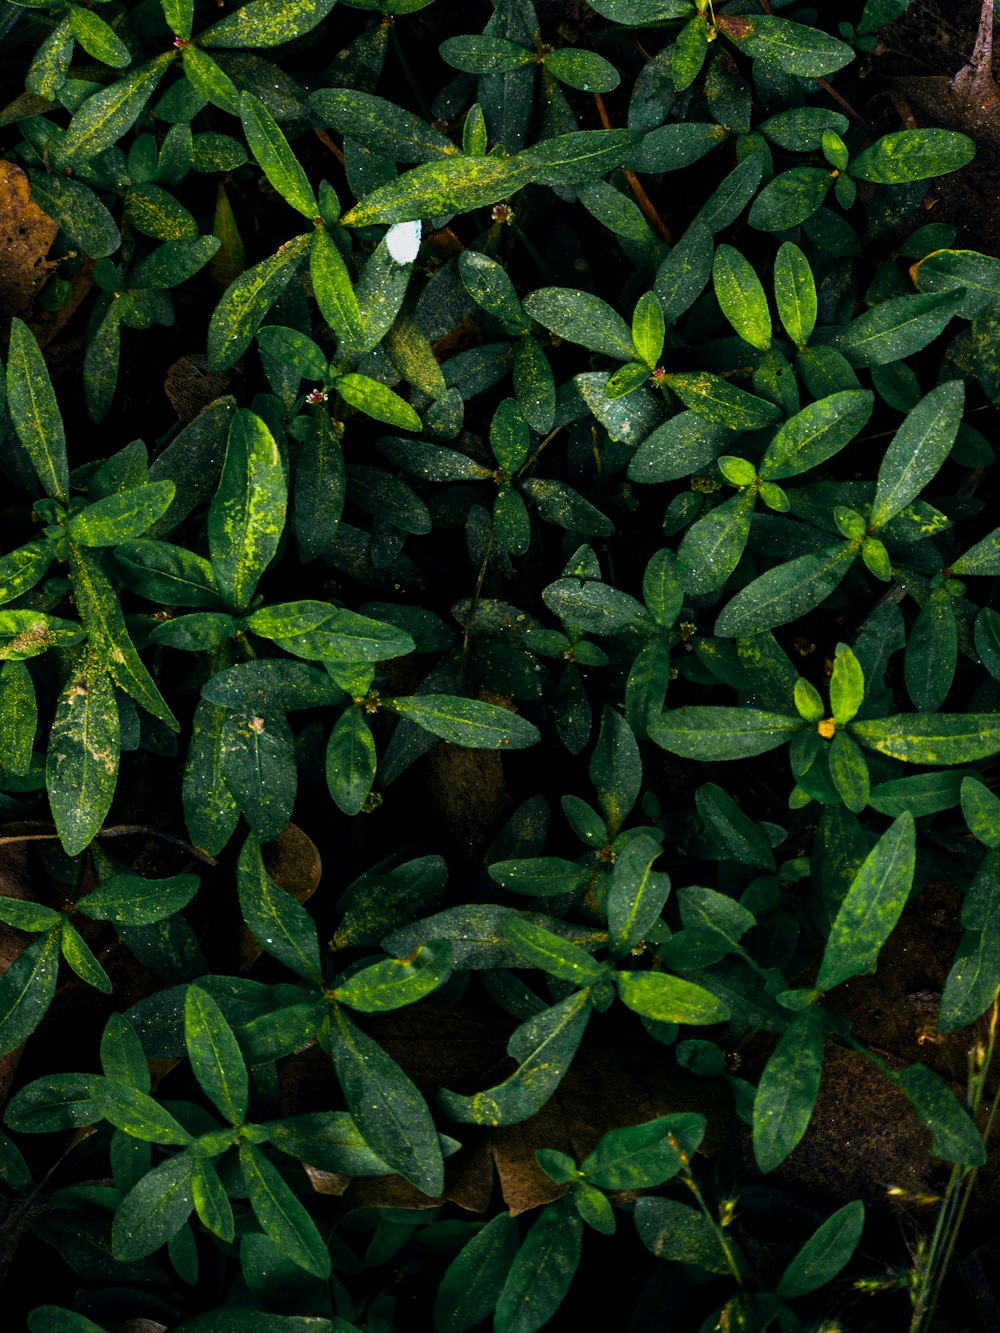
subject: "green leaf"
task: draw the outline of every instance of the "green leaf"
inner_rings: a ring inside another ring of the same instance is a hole
[[[351,667],[407,655],[415,650],[414,641],[409,634],[393,625],[346,610],[336,610],[315,629],[277,639],[278,645],[286,652],[311,660],[321,660],[331,664],[341,662]],[[314,686],[315,697],[311,702],[328,702],[334,700],[321,697]],[[284,707],[309,706],[285,702]],[[311,677],[316,678],[317,672],[312,668]]]
[[[6,379],[8,411],[19,439],[46,494],[64,502],[68,499],[69,477],[64,426],[44,359],[33,334],[21,320],[16,318],[11,321],[10,350]]]
[[[90,547],[114,546],[123,541],[139,536],[161,517],[173,501],[175,490],[174,482],[160,481],[107,496],[92,503],[72,518],[67,525],[68,538],[78,545]]]
[[[118,597],[108,574],[109,558],[86,547],[79,547],[71,543],[68,552],[73,591],[80,617],[87,632],[90,646],[101,660],[101,665],[118,687],[135,699],[144,709],[167,724],[174,732],[180,729],[177,721],[139,656],[128,632]]]
[[[192,1071],[206,1096],[224,1117],[234,1125],[242,1124],[246,1117],[248,1105],[248,1075],[237,1041],[219,1006],[208,993],[195,985],[189,985],[185,1001],[185,1042]]]
[[[848,168],[850,174],[855,178],[880,184],[894,184],[931,179],[959,170],[974,159],[976,149],[973,140],[966,135],[946,129],[921,128],[896,132],[881,137],[855,157]]]
[[[763,285],[752,267],[739,251],[728,245],[721,245],[716,250],[713,262],[713,280],[716,297],[723,313],[744,342],[766,352],[771,344],[771,317]]]
[[[163,920],[179,911],[193,899],[200,885],[196,876],[184,875],[162,880],[145,880],[137,876],[124,874],[111,877],[79,903],[80,910],[97,919],[107,919],[123,925],[140,926]]]
[[[449,941],[433,941],[420,947],[408,958],[385,960],[353,973],[337,985],[334,994],[340,1002],[360,1012],[374,1013],[391,1011],[416,1002],[434,991],[446,981],[452,969],[453,948]]]
[[[962,295],[959,290],[888,298],[854,320],[833,338],[831,345],[842,353],[854,367],[879,366],[902,360],[923,349],[941,333],[962,304]]]
[[[83,251],[95,260],[112,255],[121,245],[121,237],[115,218],[90,187],[81,181],[52,172],[45,172],[28,169],[26,174],[30,183],[32,199],[57,222],[72,246]]]
[[[614,709],[606,707],[603,712],[599,736],[591,759],[589,774],[608,825],[609,838],[614,838],[638,799],[642,780],[642,765],[637,743],[626,719]]]
[[[852,1257],[861,1238],[865,1217],[864,1204],[859,1200],[854,1200],[840,1208],[821,1224],[785,1269],[775,1290],[776,1294],[785,1299],[791,1299],[808,1294],[828,1284],[839,1274]]]
[[[620,82],[620,76],[615,66],[595,52],[578,48],[564,47],[548,53],[542,63],[547,71],[561,82],[573,88],[588,92],[605,93],[617,88]]]
[[[84,982],[105,994],[110,994],[113,989],[112,982],[98,960],[75,928],[64,918],[62,925],[61,950],[64,959],[72,969]]]
[[[938,472],[951,451],[962,419],[965,398],[963,381],[953,380],[940,385],[923,397],[908,414],[891,441],[879,469],[876,493],[869,520],[871,529],[879,529],[915,499]]]
[[[739,17],[725,18],[716,26],[755,60],[759,59],[787,74],[816,78],[834,72],[854,60],[854,51],[850,46],[818,28],[769,15],[754,16],[750,18]]]
[[[743,758],[763,753],[789,741],[804,725],[799,718],[760,710],[717,706],[695,706],[667,712],[650,722],[648,727],[650,738],[662,748],[685,757],[708,761]]]
[[[821,1019],[815,1010],[808,1008],[794,1018],[769,1058],[759,1081],[753,1108],[753,1147],[755,1159],[761,1171],[769,1172],[784,1162],[805,1133],[819,1092],[823,1057],[824,1033]]]
[[[691,306],[704,289],[712,273],[714,249],[712,234],[705,225],[695,222],[682,235],[658,268],[653,288],[661,304],[666,324],[671,325]]]
[[[64,917],[54,909],[28,899],[0,895],[0,921],[23,931],[33,932],[46,931],[62,924]]]
[[[595,180],[631,160],[643,141],[643,134],[627,129],[576,131],[539,140],[510,160],[527,173],[529,181],[539,184],[553,186],[573,186]]]
[[[444,1188],[444,1168],[438,1136],[427,1104],[410,1080],[378,1044],[350,1022],[339,1006],[334,1006],[328,1033],[328,1048],[350,1112],[366,1141],[390,1167],[426,1194],[438,1197]]]
[[[458,151],[451,140],[419,118],[384,98],[350,87],[323,88],[310,96],[310,104],[321,122],[336,129],[345,137],[361,145],[370,152],[398,162],[420,163],[456,155]]]
[[[923,1125],[931,1132],[930,1153],[944,1160],[967,1166],[983,1166],[987,1160],[985,1146],[979,1132],[969,1115],[951,1090],[935,1072],[923,1064],[915,1064],[899,1072],[886,1071],[893,1082],[905,1092]]]
[[[667,374],[664,381],[686,406],[711,422],[741,431],[762,429],[774,423],[781,413],[773,403],[748,393],[718,376],[703,372],[697,373]]]
[[[594,985],[606,975],[606,966],[594,959],[590,953],[569,941],[563,939],[521,916],[511,913],[500,921],[501,934],[513,945],[519,956],[528,966],[538,968],[551,975],[579,986]]]
[[[933,712],[944,703],[950,691],[956,670],[958,654],[958,629],[954,600],[944,583],[932,589],[912,628],[907,643],[904,662],[904,673],[908,693],[915,706],[922,712]]]
[[[116,565],[128,586],[151,601],[170,606],[194,606],[214,609],[220,605],[221,599],[210,562],[184,548],[160,541],[139,539],[120,543],[115,550]]]
[[[265,1234],[269,1237],[281,1253],[318,1278],[328,1278],[331,1271],[330,1255],[313,1220],[274,1167],[259,1149],[243,1138],[239,1145],[240,1166],[252,1209]]]
[[[544,857],[517,858],[493,863],[487,868],[491,879],[503,886],[508,892],[531,896],[553,896],[574,892],[590,878],[590,871],[585,867],[562,858]]]
[[[159,55],[145,65],[88,97],[76,111],[60,146],[65,157],[79,163],[93,158],[119,141],[136,122],[175,56],[175,52],[171,51]]]
[[[248,145],[272,187],[293,208],[312,221],[319,216],[319,205],[305,172],[292,151],[283,133],[266,107],[252,92],[244,91],[241,96],[240,113]]]
[[[963,301],[957,312],[964,318],[975,319],[989,313],[1000,299],[1000,261],[996,257],[969,250],[942,249],[933,251],[911,267],[910,273],[918,289],[923,292],[951,291],[960,288],[964,291]]]
[[[433,1306],[434,1333],[466,1333],[480,1324],[494,1311],[519,1245],[518,1223],[510,1213],[500,1212],[467,1242],[445,1272],[438,1287]]]
[[[632,360],[638,356],[629,327],[613,308],[596,296],[571,288],[550,287],[536,290],[525,299],[524,308],[531,317],[562,338],[620,360]]]
[[[336,389],[343,399],[365,415],[398,428],[418,432],[424,428],[421,418],[411,405],[381,382],[362,374],[353,372],[340,376],[336,381]]]
[[[696,807],[705,831],[717,844],[724,857],[746,865],[756,866],[766,871],[776,871],[776,866],[770,844],[765,833],[742,811],[734,800],[724,789],[713,783],[705,783],[696,793]]]
[[[112,1249],[115,1257],[124,1263],[144,1259],[170,1240],[186,1222],[194,1206],[192,1190],[193,1159],[184,1153],[169,1158],[140,1179],[118,1206],[112,1225]]]
[[[739,562],[748,540],[756,495],[755,489],[749,487],[712,509],[689,528],[681,542],[677,554],[682,585],[688,591],[699,596],[723,587]]]
[[[161,0],[161,5],[167,24],[175,35],[189,39],[192,31],[193,20],[194,0]]]
[[[851,724],[851,734],[863,745],[906,762],[934,765],[949,765],[969,763],[992,757],[1000,750],[1000,720],[992,714],[906,714],[886,718],[856,721]]]
[[[189,45],[181,49],[185,78],[203,101],[208,101],[234,116],[240,116],[240,94],[235,85],[214,60],[194,45]]]
[[[779,317],[789,337],[800,348],[806,344],[814,331],[817,315],[817,295],[814,277],[807,259],[800,248],[790,241],[785,241],[779,248],[774,265],[774,293]]]
[[[547,1323],[565,1298],[577,1269],[581,1255],[583,1223],[567,1198],[547,1206],[533,1225],[513,1261],[497,1303],[493,1323],[494,1333],[533,1333]]]
[[[22,662],[7,660],[0,668],[0,764],[10,773],[22,776],[27,773],[31,765],[34,739],[37,726],[37,705],[34,684],[29,670]]]
[[[324,1170],[352,1176],[374,1176],[391,1174],[391,1169],[365,1142],[351,1116],[344,1112],[328,1112],[322,1111],[287,1117],[266,1126],[270,1144],[298,1160]],[[326,1015],[326,1004],[320,1001],[321,1021]]]
[[[811,167],[797,167],[779,174],[766,184],[752,204],[748,217],[750,225],[760,230],[771,232],[785,231],[806,221],[821,208],[828,192],[834,182],[834,176],[829,168]]]
[[[310,271],[315,296],[323,317],[336,336],[341,350],[351,351],[362,344],[364,323],[349,271],[337,245],[325,227],[316,230],[310,252]],[[310,377],[322,380],[326,378],[324,371]]]
[[[733,1259],[742,1268],[741,1255],[733,1239],[728,1238],[728,1254],[720,1242],[720,1228],[699,1211],[674,1199],[648,1197],[638,1200],[634,1214],[636,1229],[644,1244],[657,1258],[693,1265],[708,1272],[732,1277]]]
[[[452,744],[474,749],[517,749],[529,747],[539,742],[539,733],[534,725],[505,708],[478,700],[449,695],[422,694],[403,698],[385,699],[383,706]]]
[[[225,782],[222,772],[224,729],[228,716],[227,710],[202,698],[196,707],[182,790],[185,821],[195,846],[214,856],[222,850],[235,830],[239,817],[239,809]]]
[[[102,1116],[117,1128],[132,1137],[149,1143],[184,1146],[193,1142],[193,1136],[163,1107],[151,1096],[139,1088],[107,1078],[93,1077],[90,1095]]]
[[[912,814],[906,812],[897,818],[868,855],[854,878],[831,927],[816,983],[818,990],[829,990],[853,976],[874,970],[879,953],[900,915],[911,889],[915,867],[915,827]]]
[[[193,1156],[191,1183],[194,1205],[199,1218],[208,1230],[225,1242],[230,1242],[234,1239],[235,1227],[232,1208],[216,1167],[210,1159]]]
[[[858,552],[854,543],[847,542],[818,552],[807,554],[772,568],[749,584],[733,597],[720,614],[715,626],[715,634],[726,637],[753,635],[797,619],[823,602],[842,581]]]
[[[26,1327],[33,1333],[103,1333],[101,1326],[82,1315],[54,1305],[41,1305],[32,1310],[28,1317]]]
[[[649,368],[655,367],[663,351],[665,332],[665,322],[662,308],[658,299],[653,292],[645,292],[638,300],[634,311],[632,325],[632,339],[642,359]]]
[[[438,1098],[439,1107],[452,1119],[464,1123],[498,1126],[518,1124],[534,1115],[550,1098],[568,1069],[583,1037],[590,1014],[590,990],[581,990],[529,1019],[513,1032],[507,1050],[519,1063],[518,1069],[506,1081],[484,1091],[467,1096],[442,1090]]]
[[[69,11],[69,20],[73,35],[81,47],[96,60],[115,68],[127,67],[131,60],[130,52],[111,27],[93,12],[73,4]]]
[[[1000,854],[991,844],[965,894],[962,910],[963,936],[942,991],[937,1026],[941,1032],[950,1032],[974,1022],[992,1005],[1000,979]],[[972,792],[978,788],[996,805],[998,800],[975,780],[966,777],[963,782],[963,811]],[[999,831],[994,812],[990,807],[991,822],[986,830],[991,839],[997,839]],[[966,818],[972,828],[972,821],[966,812]]]
[[[346,477],[342,450],[329,414],[325,411],[318,414],[301,450],[295,472],[293,495],[293,524],[302,561],[307,562],[317,557],[330,545],[342,513],[346,494]]]
[[[0,979],[0,1056],[14,1050],[26,1040],[43,1019],[54,995],[61,943],[60,929],[53,929],[29,944],[7,967]]]
[[[830,690],[831,709],[835,721],[839,726],[848,724],[858,712],[864,700],[865,680],[863,671],[857,657],[847,645],[840,643],[836,647]]]
[[[670,880],[666,874],[652,871],[652,866],[662,852],[660,845],[649,835],[632,838],[616,856],[606,906],[609,934],[609,945],[613,957],[620,958],[641,941],[660,916],[670,889]]]
[[[339,809],[345,814],[354,815],[360,812],[371,790],[376,773],[377,761],[374,737],[361,709],[352,706],[342,713],[331,731],[326,751],[325,770],[329,792]]]
[[[530,325],[514,286],[505,269],[497,261],[473,249],[466,249],[459,255],[457,265],[462,282],[472,299],[486,311],[518,331],[528,332]]]
[[[692,10],[691,0],[597,0],[590,7],[603,17],[623,25],[641,26],[675,18],[687,18]]]
[[[316,929],[306,909],[272,880],[265,867],[259,842],[251,832],[242,848],[237,866],[237,882],[241,911],[248,926],[261,947],[297,974],[314,983],[322,979],[322,967]]]
[[[46,784],[52,813],[63,848],[71,856],[83,851],[97,835],[110,808],[116,787],[120,749],[119,713],[113,684],[102,656],[92,644],[78,651],[74,670],[59,697],[49,739],[46,762]]]
[[[952,777],[958,778],[960,785],[960,801],[963,815],[970,830],[976,838],[990,848],[1000,846],[1000,799],[981,782],[972,776],[953,772]]]
[[[767,480],[782,479],[812,470],[840,451],[864,428],[871,416],[875,401],[874,394],[869,391],[846,390],[829,395],[810,404],[783,423],[768,446],[760,466],[760,475]]]
[[[603,1135],[594,1150],[580,1163],[580,1169],[591,1184],[605,1190],[634,1190],[654,1188],[677,1175],[697,1150],[703,1139],[707,1124],[705,1116],[682,1111],[644,1123],[610,1130]]]
[[[396,179],[375,189],[345,214],[341,221],[345,226],[358,227],[381,223],[389,224],[458,211],[463,212],[495,203],[513,193],[530,180],[529,166],[522,153],[506,159],[491,156],[476,158],[448,158],[419,165]]]
[[[247,349],[268,311],[292,279],[313,243],[316,233],[312,232],[288,241],[274,254],[242,273],[226,291],[213,312],[208,331],[207,353],[210,369],[217,373],[228,369]]]
[[[695,1024],[711,1024],[726,1021],[730,1016],[729,1006],[703,987],[675,976],[661,972],[620,972],[616,974],[619,995],[626,1006],[644,1017],[663,1022]]]
[[[96,1124],[102,1118],[90,1095],[92,1075],[76,1074],[54,1074],[36,1080],[19,1090],[9,1101],[4,1111],[4,1123],[11,1129],[19,1133],[44,1133]]]
[[[232,418],[222,476],[208,512],[208,538],[211,563],[221,593],[234,612],[248,609],[258,582],[276,552],[284,524],[287,491],[282,464],[275,441],[263,420],[254,413],[240,408]]]
[[[55,555],[52,545],[46,541],[31,542],[19,547],[0,558],[0,604],[10,602],[39,583],[51,565]]]
[[[198,38],[199,43],[208,47],[233,48],[259,48],[276,46],[302,36],[316,27],[332,9],[337,0],[250,0],[250,2],[201,32]]]

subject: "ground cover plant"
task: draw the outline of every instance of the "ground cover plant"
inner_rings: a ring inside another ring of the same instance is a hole
[[[253,1333],[575,1329],[610,1301],[621,1329],[990,1328],[976,1253],[989,1255],[991,1076],[999,981],[1000,532],[990,501],[1000,374],[1000,259],[970,243],[977,186],[992,170],[968,132],[999,103],[991,74],[992,4],[972,6],[962,62],[927,76],[886,73],[885,52],[913,18],[908,0],[817,7],[775,0],[250,0],[242,6],[178,0],[31,0],[5,5],[0,226],[5,243],[0,646],[2,1237],[10,1317],[37,1333],[149,1328]]]

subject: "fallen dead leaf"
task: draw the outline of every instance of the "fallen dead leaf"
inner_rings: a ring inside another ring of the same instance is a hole
[[[31,199],[27,175],[18,165],[7,161],[0,161],[0,317],[6,329],[11,318],[30,312],[38,294],[56,265],[46,257],[58,232],[58,224]]]

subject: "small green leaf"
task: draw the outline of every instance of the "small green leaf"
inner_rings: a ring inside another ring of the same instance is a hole
[[[260,1149],[243,1138],[239,1145],[240,1164],[251,1207],[264,1232],[282,1253],[318,1278],[328,1278],[331,1271],[330,1255],[314,1221],[275,1168]]]
[[[748,488],[713,508],[688,529],[678,549],[678,565],[683,588],[697,595],[703,595],[723,587],[738,564],[748,540],[756,495],[753,489]]]
[[[246,1117],[248,1104],[248,1075],[237,1041],[219,1006],[207,992],[195,985],[189,985],[185,1000],[185,1041],[192,1070],[206,1096],[224,1117],[234,1125],[241,1124]]]
[[[716,250],[713,263],[713,278],[715,294],[723,313],[741,338],[752,346],[767,352],[771,344],[771,317],[763,285],[752,267],[739,251],[728,245],[721,245]]]
[[[386,960],[355,972],[337,985],[334,994],[340,1002],[360,1012],[374,1013],[391,1011],[416,1002],[434,991],[447,980],[452,968],[453,949],[449,941],[438,940],[421,946],[408,958]]]
[[[241,910],[248,926],[261,947],[297,974],[314,983],[322,978],[322,968],[316,929],[307,911],[291,895],[274,883],[265,867],[259,841],[250,833],[241,851],[237,867],[237,883]]]
[[[183,1153],[169,1158],[140,1179],[118,1206],[112,1225],[112,1249],[116,1258],[124,1262],[132,1262],[145,1258],[170,1240],[186,1222],[193,1208],[192,1179],[194,1159]]]
[[[501,933],[513,945],[519,956],[527,965],[543,970],[548,974],[580,986],[593,985],[605,975],[607,969],[582,948],[549,932],[542,927],[518,915],[512,913],[501,920]]]
[[[645,1017],[664,1022],[695,1024],[711,1024],[726,1021],[730,1016],[729,1006],[703,987],[675,976],[661,972],[620,972],[616,974],[619,995],[626,1006]]]
[[[517,749],[529,747],[539,742],[539,734],[536,727],[508,709],[477,700],[448,695],[425,694],[384,700],[383,706],[447,741],[466,748],[479,749]]]
[[[855,59],[852,47],[814,26],[794,22],[767,14],[745,19],[741,17],[725,18],[718,26],[738,47],[755,59],[759,59],[787,74],[808,77],[817,77],[835,72]]]
[[[963,936],[942,991],[938,1023],[940,1032],[950,1032],[974,1022],[992,1005],[1000,980],[1000,858],[993,843],[1000,840],[1000,826],[996,821],[996,811],[980,798],[975,798],[977,814],[972,811],[973,792],[977,789],[995,805],[1000,804],[988,790],[971,777],[963,780],[963,810],[971,828],[980,809],[990,822],[983,831],[990,837],[990,849],[984,857],[971,883],[966,889],[962,910]]]
[[[797,619],[823,602],[841,582],[858,554],[854,543],[844,543],[815,553],[807,554],[772,568],[742,589],[725,607],[716,622],[715,633],[724,637],[753,635]]]
[[[893,1082],[905,1092],[923,1125],[931,1132],[930,1153],[944,1160],[974,1167],[983,1166],[987,1159],[983,1139],[969,1115],[945,1082],[925,1064],[915,1064],[899,1072],[886,1071]]]
[[[336,129],[346,138],[361,145],[370,152],[398,162],[422,163],[456,155],[458,150],[452,141],[421,119],[386,99],[351,87],[322,88],[310,96],[310,104],[321,122]]]
[[[570,47],[564,47],[548,53],[542,63],[547,71],[561,82],[573,88],[588,92],[605,93],[617,88],[620,82],[620,76],[616,68],[609,61],[592,51]]]
[[[102,1116],[117,1128],[132,1137],[149,1143],[184,1146],[193,1142],[193,1136],[163,1107],[149,1094],[136,1087],[107,1078],[94,1077],[90,1094]]]
[[[703,1140],[707,1123],[704,1115],[684,1112],[668,1115],[645,1123],[610,1130],[604,1134],[593,1151],[580,1163],[580,1169],[592,1185],[604,1190],[626,1190],[654,1188],[677,1175],[697,1150]]]
[[[252,0],[247,4],[223,18],[199,34],[198,43],[209,47],[232,48],[258,48],[276,46],[300,37],[315,28],[329,13],[337,0]]]
[[[341,350],[351,351],[363,341],[363,320],[351,276],[337,245],[325,227],[315,231],[310,252],[310,270],[314,293],[321,313],[338,340]],[[325,379],[324,371],[312,378]]]
[[[783,423],[768,446],[760,466],[760,475],[767,480],[776,480],[798,475],[817,467],[845,447],[866,425],[874,408],[875,396],[869,391],[844,390],[822,398],[810,404]]]
[[[369,794],[375,777],[377,760],[374,737],[361,709],[352,706],[342,713],[331,731],[326,751],[325,768],[328,788],[335,803],[345,814],[354,815],[360,812]]]
[[[340,376],[336,381],[337,392],[350,404],[365,415],[398,428],[418,432],[424,428],[421,418],[411,405],[381,382],[359,373],[353,372]]]
[[[29,670],[22,662],[7,660],[0,667],[0,764],[10,773],[22,776],[27,773],[31,765],[34,739],[37,726],[37,705],[34,684]]]
[[[777,1295],[785,1299],[791,1299],[808,1294],[826,1285],[834,1279],[851,1259],[861,1238],[865,1217],[864,1204],[859,1200],[854,1200],[839,1209],[823,1222],[805,1243],[784,1271],[775,1290]]]
[[[609,942],[613,957],[620,958],[637,945],[658,919],[664,907],[670,888],[670,879],[665,873],[652,871],[652,866],[662,853],[659,843],[646,834],[631,839],[616,857],[607,899]]]
[[[244,91],[241,96],[240,113],[248,145],[272,187],[291,206],[311,221],[318,217],[319,207],[305,172],[292,151],[283,133],[263,103],[250,92]]]
[[[962,304],[962,294],[959,290],[888,298],[855,319],[833,338],[831,346],[842,353],[853,367],[879,366],[902,360],[921,350],[940,335]]]
[[[565,1298],[577,1269],[581,1255],[583,1223],[568,1198],[547,1206],[533,1225],[513,1261],[497,1303],[493,1323],[494,1333],[533,1333],[547,1323]]]
[[[741,431],[762,429],[774,423],[781,413],[773,403],[748,393],[718,376],[701,372],[697,373],[667,374],[664,381],[685,405],[711,422]]]
[[[945,702],[953,682],[958,658],[959,634],[955,611],[955,601],[945,585],[941,584],[932,590],[911,629],[905,652],[904,673],[907,690],[915,706],[921,711],[934,711]]]
[[[820,1088],[824,1040],[823,1026],[815,1010],[808,1008],[794,1018],[768,1060],[760,1079],[753,1106],[753,1150],[758,1167],[765,1172],[773,1170],[785,1160],[802,1138],[811,1117]]]
[[[647,1197],[639,1200],[634,1213],[636,1228],[644,1244],[657,1258],[692,1265],[707,1272],[732,1277],[732,1265],[734,1260],[741,1269],[746,1266],[735,1242],[730,1236],[726,1249],[720,1242],[720,1227],[695,1208],[674,1199]]]
[[[894,184],[931,179],[959,170],[974,159],[976,151],[974,142],[966,135],[946,129],[922,128],[901,131],[882,136],[852,159],[848,170],[855,178],[880,184]]]
[[[912,885],[915,866],[915,828],[913,816],[907,812],[897,818],[871,851],[853,880],[832,925],[816,982],[817,989],[829,990],[855,975],[873,971],[881,948],[902,912]]]
[[[834,183],[834,175],[828,168],[814,167],[797,167],[781,173],[768,182],[753,201],[748,217],[751,226],[767,232],[780,232],[799,225],[809,219],[821,208],[829,190]]]
[[[16,318],[11,322],[10,349],[6,381],[8,409],[17,434],[46,494],[64,502],[68,499],[69,478],[64,427],[46,365],[34,336],[26,324]]]
[[[210,559],[220,591],[233,611],[245,611],[250,604],[258,582],[276,552],[284,524],[287,491],[283,469],[275,441],[263,420],[252,412],[240,408],[232,418],[222,476],[208,513],[208,534]]]
[[[646,292],[638,300],[634,311],[632,325],[632,340],[642,359],[649,368],[655,368],[663,350],[665,331],[665,322],[661,304],[653,292]]]
[[[111,980],[87,944],[65,917],[62,924],[61,950],[64,959],[73,970],[84,982],[105,994],[110,994],[113,989]]]

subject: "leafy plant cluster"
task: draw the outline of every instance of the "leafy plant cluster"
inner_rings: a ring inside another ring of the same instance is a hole
[[[625,1264],[641,1286],[635,1328],[664,1300],[684,1328],[832,1328],[868,1317],[857,1287],[886,1289],[887,1327],[926,1326],[942,1278],[937,1240],[890,1281],[856,1255],[866,1223],[863,1201],[797,1203],[790,1185],[766,1185],[807,1133],[829,1047],[858,1054],[905,1096],[951,1175],[943,1207],[953,1208],[986,1160],[983,1092],[993,1030],[977,1048],[969,1088],[955,1088],[925,1060],[901,1066],[854,1036],[840,987],[873,969],[910,899],[942,879],[963,896],[936,1025],[950,1034],[988,1015],[1000,982],[1000,802],[992,789],[1000,746],[1000,535],[978,490],[992,466],[1000,260],[958,246],[956,227],[920,213],[931,182],[974,158],[965,135],[933,128],[874,134],[851,104],[879,33],[908,0],[869,0],[834,19],[797,1],[595,0],[559,15],[528,0],[254,0],[224,8],[186,0],[21,0],[3,19],[25,86],[2,113],[6,151],[60,230],[44,304],[55,313],[83,281],[82,359],[56,391],[30,320],[13,319],[5,362],[1,459],[10,490],[0,569],[0,786],[10,845],[30,837],[35,878],[0,907],[23,943],[0,979],[0,1054],[31,1040],[0,1143],[8,1222],[57,1250],[72,1280],[25,1306],[33,1333],[92,1330],[135,1316],[183,1330],[534,1330],[569,1319],[588,1276]],[[613,1043],[682,1089],[653,1119],[628,1114],[536,1149],[536,1210],[448,1202],[470,1156],[514,1126],[547,1124],[573,1062]],[[176,327],[235,388],[184,422],[122,444],[119,399]],[[468,753],[479,795],[502,763],[506,797],[469,862],[420,811],[419,784],[442,744]],[[503,1032],[499,1064],[468,1064],[430,1086],[391,1036],[408,1005],[448,1027],[472,1014]],[[323,855],[321,885],[307,907],[279,866],[295,838]],[[390,1175],[403,1202],[343,1207],[327,1193]],[[755,1238],[753,1216],[798,1207],[795,1244]],[[59,1049],[68,997],[100,1038]],[[304,1062],[323,1090],[307,1108],[295,1090]]]

